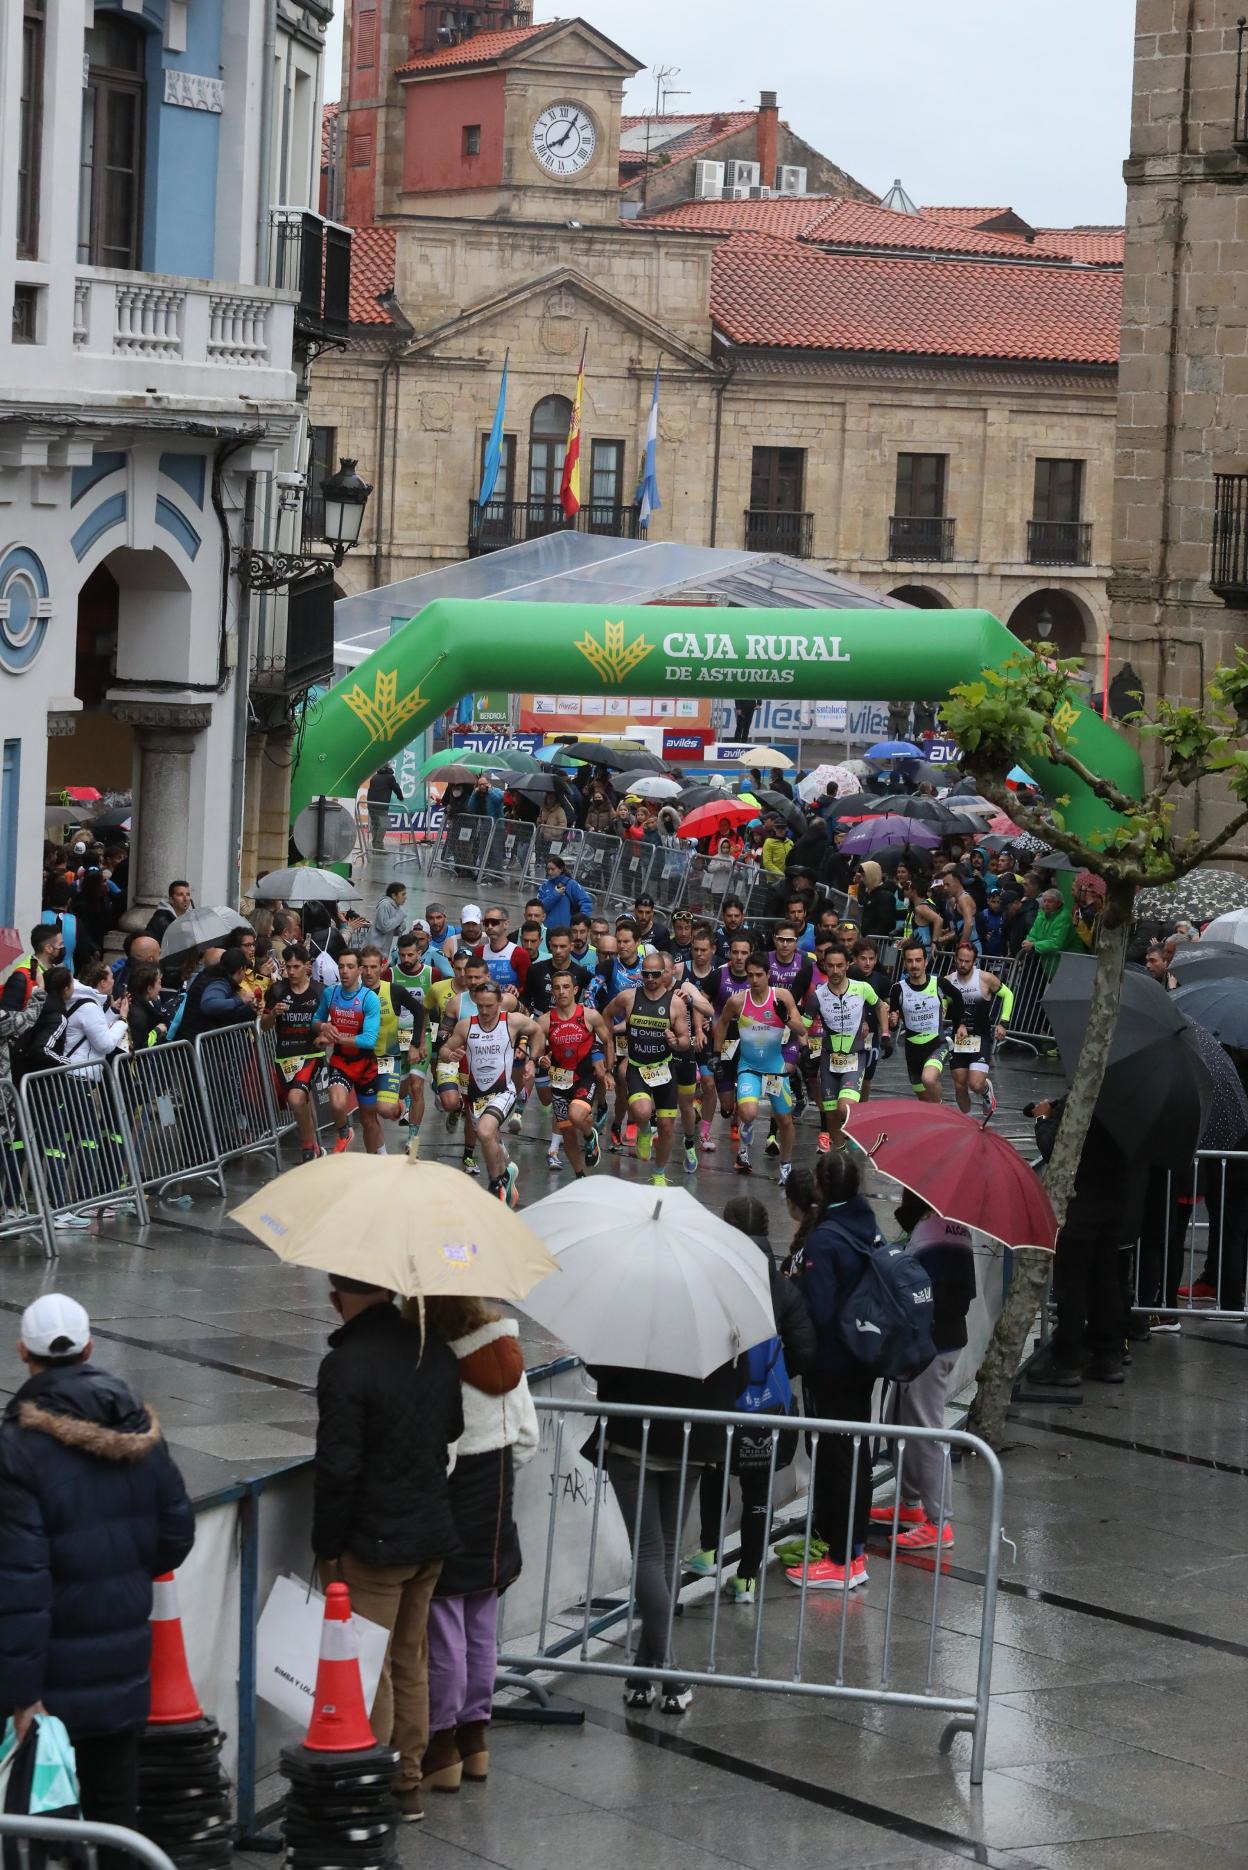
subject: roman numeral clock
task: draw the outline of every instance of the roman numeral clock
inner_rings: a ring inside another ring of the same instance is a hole
[[[593,160],[597,145],[597,134],[593,120],[583,106],[571,101],[559,101],[546,106],[534,120],[530,145],[536,160],[545,172],[555,178],[580,176]]]

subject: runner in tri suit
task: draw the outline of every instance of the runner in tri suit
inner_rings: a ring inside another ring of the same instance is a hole
[[[569,971],[573,976],[576,1000],[580,1001],[593,979],[589,969],[572,961],[570,930],[565,927],[550,930],[548,936],[549,958],[531,963],[522,992],[522,1003],[532,1018],[539,1019],[549,1012],[553,1003],[552,982],[555,972]],[[550,1108],[552,1100],[550,1077],[538,1062],[535,1085],[539,1101],[544,1108]],[[547,1167],[556,1171],[561,1165],[560,1155],[563,1137],[559,1129],[554,1128],[547,1154]]]
[[[370,944],[359,951],[362,984],[377,994],[382,1009],[376,1048],[378,1071],[378,1113],[381,1118],[396,1122],[402,1113],[410,1069],[420,1063],[424,1055],[426,1017],[422,998],[393,980],[383,980],[384,957],[380,948]]]
[[[407,1082],[407,1121],[411,1135],[418,1134],[424,1116],[425,1086],[429,1073],[433,1040],[436,1032],[438,1015],[432,1009],[431,998],[436,978],[432,961],[424,958],[421,945],[428,943],[423,931],[413,930],[401,934],[398,940],[398,958],[391,971],[392,980],[420,1000],[425,1012],[421,1057],[411,1064]]]
[[[260,1019],[262,1031],[275,1030],[274,1090],[280,1102],[290,1107],[300,1142],[302,1161],[313,1160],[322,1153],[316,1135],[312,1093],[313,1079],[324,1055],[313,1039],[313,1027],[322,993],[311,981],[311,955],[301,943],[287,945],[282,960],[284,980],[271,984]]]
[[[870,1048],[865,1057],[860,1095],[861,1103],[869,1100],[880,1058],[892,1056],[893,1044],[887,1025],[887,1006],[891,985],[890,975],[879,963],[879,949],[874,938],[861,938],[854,946],[850,969],[850,979],[864,982],[873,988],[880,1003],[870,1023]]]
[[[731,1143],[735,1148],[739,1142],[737,1091],[738,1054],[740,1038],[736,1018],[728,1020],[723,1038],[716,1037],[715,1081],[722,1115],[730,1124]],[[718,988],[714,997],[718,1019],[729,1000],[745,991],[749,985],[748,962],[753,951],[753,942],[747,933],[737,933],[730,938],[727,962],[720,967]]]
[[[695,1030],[692,1040],[692,1053],[698,1068],[701,1116],[698,1128],[699,1147],[703,1152],[713,1153],[717,1146],[712,1133],[712,1127],[718,1104],[715,1079],[715,1055],[709,1025],[700,1032]],[[695,929],[691,945],[691,958],[685,969],[685,981],[695,987],[706,997],[712,1008],[712,1024],[721,981],[721,969],[716,957],[714,932],[705,924],[699,924]]]
[[[820,1078],[820,1102],[823,1121],[819,1148],[823,1152],[843,1144],[843,1126],[852,1106],[859,1102],[869,1035],[864,1032],[864,1021],[874,1030],[878,1023],[880,999],[870,982],[850,978],[848,953],[843,941],[822,940],[817,951],[821,975],[813,987],[812,998],[823,1033]]]
[[[468,951],[461,951],[456,955],[454,979],[458,984],[442,1003],[436,1047],[435,1082],[441,1107],[445,1110],[447,1131],[453,1134],[462,1114],[464,1122],[464,1151],[462,1165],[465,1172],[476,1177],[480,1173],[475,1154],[476,1137],[470,1109],[463,1098],[467,1087],[467,1063],[461,1058],[458,1065],[445,1063],[440,1050],[459,1020],[476,1015],[476,993],[490,978],[483,958]],[[508,989],[501,997],[502,1011],[508,1014],[519,1010],[514,990]]]
[[[769,984],[767,955],[755,952],[747,963],[748,986],[743,993],[734,993],[724,1002],[715,1027],[716,1044],[722,1046],[734,1021],[740,1038],[736,1085],[739,1144],[735,1168],[740,1175],[752,1174],[750,1157],[754,1122],[760,1098],[766,1095],[777,1118],[781,1157],[780,1184],[784,1188],[791,1170],[794,1140],[793,1097],[785,1067],[783,1034],[787,1027],[801,1046],[806,1040],[806,1024],[789,991]]]
[[[630,918],[620,918],[615,926],[615,952],[606,958],[605,964],[600,953],[599,970],[605,985],[603,1010],[626,992],[640,990],[643,956],[636,923]],[[622,1017],[613,1019],[616,1060],[614,1106],[610,1147],[614,1153],[625,1146],[627,1124],[634,1120],[630,1114],[627,1080],[627,1047],[624,1041]]]
[[[331,1153],[341,1153],[350,1147],[353,1131],[348,1108],[350,1095],[354,1093],[360,1113],[366,1152],[377,1155],[383,1148],[381,1127],[376,1107],[378,1075],[375,1050],[380,1024],[381,1010],[378,996],[360,982],[359,956],[349,949],[339,957],[339,986],[324,988],[314,1016],[314,1031],[329,1053],[328,1097],[338,1131]]]
[[[518,1169],[508,1159],[501,1132],[517,1096],[517,1077],[522,1079],[532,1044],[539,1036],[539,1026],[524,1013],[503,1013],[498,985],[489,979],[474,989],[475,1013],[459,1018],[441,1051],[441,1060],[458,1068],[461,1057],[467,1064],[466,1108],[472,1119],[484,1159],[490,1193],[513,1208],[519,1207]],[[461,1095],[457,1083],[453,1094]]]
[[[799,1009],[804,1007],[811,989],[815,956],[799,946],[799,932],[795,923],[782,920],[773,929],[773,948],[768,954],[770,983],[788,990]],[[784,1045],[784,1057],[794,1101],[794,1121],[799,1120],[806,1101],[803,1065],[805,1051],[790,1034]],[[778,1119],[773,1110],[765,1153],[774,1156],[779,1154]],[[811,938],[808,946],[813,949],[813,926],[806,923],[806,932]]]
[[[665,983],[685,1005],[690,1027],[690,1041],[688,1050],[677,1052],[674,1057],[674,1074],[682,1126],[684,1171],[688,1175],[696,1174],[698,1166],[697,1135],[697,1099],[700,1077],[700,1061],[710,1051],[709,1036],[715,1017],[714,1004],[670,951],[664,955],[666,966]]]
[[[678,1103],[673,1054],[689,1049],[689,1019],[684,1002],[667,983],[667,957],[651,949],[641,962],[639,987],[625,988],[605,1007],[603,1017],[610,1023],[622,1023],[626,1036],[625,1090],[629,1120],[637,1124],[637,1156],[643,1162],[654,1158],[653,1183],[665,1186]],[[657,1118],[657,1140],[651,1126]]]
[[[577,981],[571,970],[556,969],[551,981],[552,1006],[539,1018],[539,1072],[545,1070],[551,1089],[553,1123],[566,1142],[568,1159],[578,1180],[601,1161],[600,1145],[592,1124],[596,1091],[595,1056],[599,1051],[608,1062],[613,1062],[613,1040],[610,1026],[598,1012],[577,1003]],[[556,935],[567,931],[551,931],[552,945]]]
[[[890,990],[889,1005],[890,1029],[903,1033],[903,1052],[912,1089],[921,1100],[941,1103],[941,1072],[949,1054],[947,1029],[962,1022],[963,1008],[960,992],[952,982],[927,974],[927,950],[921,941],[913,937],[902,946],[903,976]]]
[[[963,1002],[963,1015],[954,1032],[951,1074],[958,1107],[969,1115],[972,1092],[980,1096],[984,1123],[990,1121],[997,1104],[990,1076],[994,1040],[1003,1041],[1014,1004],[1013,991],[996,976],[979,967],[979,955],[972,942],[960,941],[956,949],[954,982]]]

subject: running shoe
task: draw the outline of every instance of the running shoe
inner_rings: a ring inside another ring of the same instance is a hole
[[[717,1566],[717,1552],[712,1549],[699,1549],[683,1557],[682,1564],[685,1569],[699,1576],[713,1575]]]
[[[752,1606],[756,1601],[756,1579],[743,1577],[738,1574],[726,1582],[726,1594],[733,1604]]]
[[[593,1128],[597,1137],[601,1138],[607,1126],[610,1111],[608,1105],[604,1105],[596,1111],[593,1120]]]
[[[981,1107],[983,1119],[985,1123],[989,1122],[995,1113],[997,1106],[997,1099],[991,1080],[987,1079],[985,1083],[981,1097]]]
[[[445,1124],[448,1134],[453,1134],[458,1126],[462,1113],[462,1107],[457,1107],[446,1111]]]
[[[780,1151],[780,1144],[777,1136],[774,1132],[769,1134],[765,1144],[765,1154],[774,1157],[779,1155]]]
[[[897,1551],[919,1551],[951,1548],[954,1543],[953,1527],[947,1522],[940,1530],[924,1517],[923,1523],[915,1526],[903,1533],[899,1533],[894,1543]]]
[[[636,1154],[638,1159],[642,1161],[649,1161],[652,1153],[653,1131],[647,1127],[636,1131]]]
[[[844,1591],[854,1588],[844,1566],[827,1557],[804,1568],[801,1564],[786,1569],[784,1576],[799,1588],[805,1583],[811,1590],[833,1590]]]
[[[705,1120],[699,1123],[699,1148],[706,1153],[714,1153],[717,1147],[712,1135],[711,1124]]]
[[[784,1190],[789,1180],[793,1166],[791,1162],[786,1162],[781,1164],[779,1172],[779,1186],[781,1190]]]
[[[652,1175],[651,1182],[653,1186],[662,1187],[667,1187],[667,1178],[665,1173],[661,1170],[656,1169]]]
[[[730,1139],[734,1148],[740,1142],[739,1126],[735,1118],[731,1121],[730,1132]]]
[[[1176,1318],[1150,1314],[1148,1322],[1150,1335],[1157,1334],[1173,1334],[1180,1333],[1182,1329],[1181,1321]]]
[[[627,1710],[642,1711],[650,1709],[654,1703],[656,1691],[652,1684],[633,1685],[626,1683],[624,1689],[624,1702]]]
[[[473,1152],[465,1152],[462,1162],[463,1171],[467,1174],[479,1178],[480,1170]]]
[[[659,1711],[664,1714],[681,1714],[691,1706],[694,1692],[690,1686],[680,1690],[665,1688],[662,1694]]]
[[[752,1166],[748,1154],[739,1151],[735,1161],[735,1168],[738,1175],[748,1176],[752,1175]]]
[[[861,1554],[851,1559],[850,1576],[850,1588],[856,1588],[869,1582],[865,1556]]]
[[[520,1205],[518,1189],[519,1172],[517,1166],[513,1163],[509,1163],[498,1197],[504,1204],[514,1210],[518,1209]]]
[[[686,1143],[683,1150],[684,1168],[685,1173],[691,1176],[696,1174],[698,1169],[698,1152],[696,1146],[691,1143]]]
[[[610,1133],[610,1142],[609,1146],[611,1153],[619,1153],[622,1148],[622,1142],[621,1133],[618,1125],[613,1124]]]
[[[831,1138],[828,1132],[821,1131],[817,1140],[817,1154],[824,1154],[830,1153],[831,1149]]]
[[[559,1170],[562,1166],[562,1151],[553,1145],[547,1150],[546,1165],[550,1170]]]
[[[523,1110],[514,1108],[506,1120],[506,1128],[508,1133],[514,1136],[520,1134],[523,1126]]]
[[[337,1135],[332,1147],[331,1153],[336,1155],[347,1151],[350,1147],[353,1137],[353,1131],[349,1128],[344,1132],[340,1131]]]
[[[52,1227],[59,1231],[80,1231],[89,1230],[92,1224],[90,1217],[79,1213],[71,1212],[53,1217]]]
[[[584,1157],[587,1169],[594,1169],[600,1164],[602,1152],[597,1134],[592,1129],[584,1140]]]
[[[909,1506],[902,1504],[897,1512],[897,1522],[904,1527],[922,1526],[926,1522],[926,1514],[921,1506]],[[870,1520],[872,1524],[891,1526],[894,1520],[894,1507],[890,1505],[881,1505],[870,1508]]]
[[[1179,1286],[1178,1299],[1186,1299],[1192,1302],[1215,1302],[1218,1296],[1216,1287],[1202,1279],[1198,1279],[1190,1285]]]

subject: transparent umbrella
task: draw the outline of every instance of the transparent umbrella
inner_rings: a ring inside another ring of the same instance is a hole
[[[294,866],[266,874],[257,881],[253,893],[257,900],[283,902],[291,907],[312,902],[358,902],[362,900],[360,892],[345,878],[332,871],[312,866]]]

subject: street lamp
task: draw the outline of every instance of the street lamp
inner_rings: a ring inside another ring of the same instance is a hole
[[[347,552],[360,542],[364,511],[373,488],[356,474],[356,460],[341,457],[338,470],[322,484],[323,517],[320,536],[330,552],[322,554],[300,552],[266,551],[248,546],[239,550],[235,564],[241,584],[249,591],[275,591],[341,565]],[[283,510],[291,510],[299,504],[299,490],[283,484],[280,497]]]
[[[1051,637],[1054,624],[1054,620],[1046,605],[1039,615],[1036,622],[1036,626],[1039,637],[1046,641]]]

